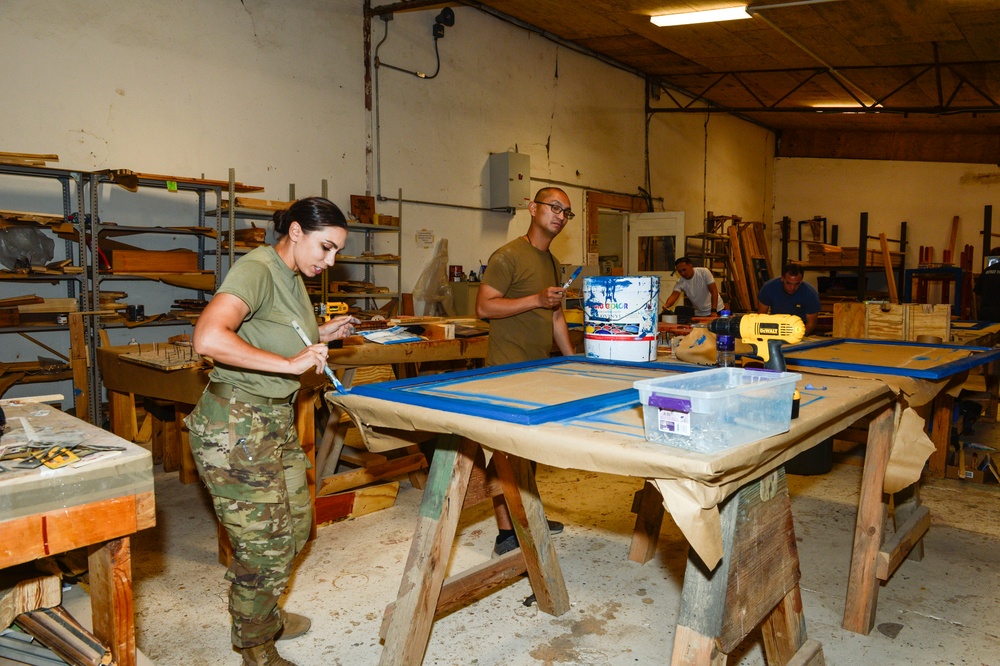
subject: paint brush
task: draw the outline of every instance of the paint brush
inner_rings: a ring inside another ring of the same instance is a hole
[[[579,276],[582,271],[583,265],[577,267],[571,275],[569,279],[564,283],[562,287],[564,290],[569,288],[573,281]]]
[[[341,394],[345,394],[348,392],[332,370],[328,365],[324,365],[325,374],[331,381],[335,389]],[[308,337],[297,321],[293,320],[291,324],[294,329],[297,333],[302,341],[307,347],[312,345]]]

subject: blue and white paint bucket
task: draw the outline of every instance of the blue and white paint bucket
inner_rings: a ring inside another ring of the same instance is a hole
[[[587,357],[611,360],[640,361],[654,361],[657,356],[657,327],[660,278],[656,276],[597,276],[584,278],[583,290],[585,333],[585,351]]]

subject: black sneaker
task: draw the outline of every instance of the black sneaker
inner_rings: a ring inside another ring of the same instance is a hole
[[[495,556],[503,555],[519,547],[519,543],[516,534],[512,534],[504,538],[502,535],[498,535],[495,542],[494,553]],[[564,531],[564,524],[557,521],[547,520],[550,534],[558,534]]]

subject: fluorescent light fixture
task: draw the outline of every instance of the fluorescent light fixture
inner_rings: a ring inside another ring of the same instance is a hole
[[[652,16],[650,20],[654,24],[661,27],[744,19],[752,18],[746,6],[727,8]]]

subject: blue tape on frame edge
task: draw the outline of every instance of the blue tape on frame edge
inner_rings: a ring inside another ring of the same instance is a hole
[[[693,366],[688,364],[621,361],[588,358],[581,356],[566,356],[478,369],[357,386],[352,388],[352,394],[415,406],[503,421],[523,425],[532,425],[572,419],[591,412],[639,404],[638,391],[632,388],[529,410],[500,405],[490,405],[477,401],[422,394],[417,392],[419,386],[430,386],[444,381],[453,385],[458,379],[469,379],[492,374],[503,376],[536,368],[554,366],[569,363],[578,363],[664,370],[676,372],[692,372],[708,369],[708,366]]]

